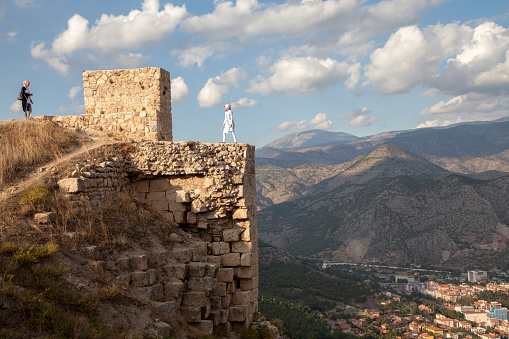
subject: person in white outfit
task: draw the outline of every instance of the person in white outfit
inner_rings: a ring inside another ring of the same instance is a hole
[[[227,133],[230,132],[232,133],[234,140],[235,143],[237,143],[235,132],[234,133],[235,126],[233,118],[233,114],[231,110],[231,105],[229,104],[225,104],[224,106],[225,114],[225,118],[223,124],[223,143],[225,142]]]

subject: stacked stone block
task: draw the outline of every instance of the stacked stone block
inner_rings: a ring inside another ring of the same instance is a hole
[[[177,225],[194,239],[193,247],[176,247],[161,254],[147,253],[157,265],[155,269],[148,268],[143,258],[119,260],[117,264],[130,270],[129,281],[132,288],[141,289],[143,295],[152,301],[152,312],[157,319],[171,319],[177,312],[185,318],[189,325],[204,334],[210,334],[216,326],[224,326],[228,329],[239,330],[248,326],[258,308],[258,256],[255,195],[254,147],[244,144],[210,144],[194,142],[164,142],[146,141],[132,144],[138,149],[128,160],[118,158],[100,162],[79,164],[72,178],[61,180],[58,185],[75,200],[82,201],[88,199],[99,202],[110,194],[123,188],[137,201],[145,204],[171,225]]]
[[[130,185],[133,177],[138,175],[142,172],[128,160],[121,158],[115,157],[110,159],[104,159],[100,161],[93,161],[87,160],[76,164],[76,169],[72,172],[71,177],[60,180],[58,184],[61,190],[68,194],[72,195],[72,199],[78,203],[77,208],[83,211],[84,207],[95,207],[100,205],[104,200],[108,196],[115,192],[120,192]]]
[[[83,71],[83,78],[84,94],[86,115],[73,116],[37,117],[41,119],[48,119],[64,127],[82,130],[88,133],[101,133],[110,136],[144,139],[172,141],[172,135],[171,94],[170,73],[156,66],[139,69],[92,71]]]

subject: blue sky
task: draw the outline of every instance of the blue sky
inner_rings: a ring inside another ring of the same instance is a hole
[[[20,119],[24,116],[16,99],[23,80],[30,80],[34,102],[33,115],[69,115],[84,114],[82,70],[139,68],[153,66],[164,68],[172,74],[173,140],[222,141],[223,104],[232,103],[238,140],[261,147],[274,139],[293,132],[317,128],[363,136],[389,131],[477,120],[491,120],[509,116],[509,2],[505,0],[294,0],[278,1],[244,0],[235,1],[209,0],[180,1],[134,0],[113,1],[16,0],[0,2],[0,47],[1,53],[0,120]]]

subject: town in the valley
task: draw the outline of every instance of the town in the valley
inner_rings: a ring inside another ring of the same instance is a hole
[[[394,338],[416,338],[423,339],[446,338],[475,338],[492,339],[509,337],[509,324],[507,310],[509,303],[509,280],[506,273],[497,272],[490,278],[487,271],[471,271],[459,274],[443,271],[423,270],[413,270],[411,274],[394,267],[377,267],[378,271],[370,268],[346,265],[343,269],[350,272],[362,271],[364,277],[370,277],[363,282],[378,286],[380,292],[369,307],[345,305],[334,312],[320,315],[326,317],[332,332],[339,331],[364,337],[373,334]]]

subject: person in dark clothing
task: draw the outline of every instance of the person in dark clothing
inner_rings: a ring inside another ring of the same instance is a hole
[[[26,80],[24,81],[23,82],[23,87],[21,88],[22,96],[22,107],[25,114],[25,118],[27,119],[30,117],[32,110],[32,106],[33,102],[31,98],[32,94],[31,94],[29,89],[28,88],[30,84],[30,82]]]

